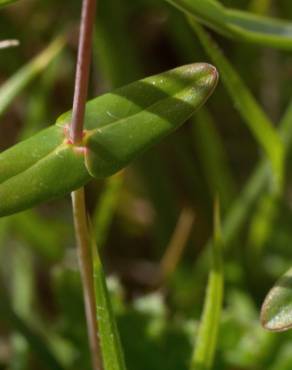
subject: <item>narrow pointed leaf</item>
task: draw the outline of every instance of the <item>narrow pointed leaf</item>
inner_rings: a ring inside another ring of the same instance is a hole
[[[273,331],[282,331],[287,330],[292,328],[292,268],[290,268],[278,281],[268,294],[263,304],[261,312],[261,321],[263,326],[267,329]]]
[[[126,370],[126,364],[125,366],[124,356],[121,344],[117,326],[112,307],[103,269],[95,243],[93,243],[92,247],[94,275],[94,283],[96,303],[97,319],[99,334],[104,370]]]
[[[200,63],[185,66],[154,76],[138,81],[92,100],[86,105],[85,130],[83,141],[79,146],[72,146],[67,137],[68,125],[71,119],[71,112],[62,115],[58,120],[56,125],[40,132],[31,138],[11,148],[0,155],[0,216],[7,215],[33,206],[43,201],[53,199],[64,195],[88,182],[92,176],[100,178],[108,176],[118,171],[135,159],[138,155],[183,124],[199,106],[205,102],[216,86],[218,76],[215,68],[207,64]]]
[[[198,21],[206,25],[219,33],[236,40],[243,41],[283,49],[292,50],[292,22],[283,21],[271,18],[253,14],[248,12],[232,9],[228,9],[218,2],[213,0],[166,0],[186,13],[192,16]]]

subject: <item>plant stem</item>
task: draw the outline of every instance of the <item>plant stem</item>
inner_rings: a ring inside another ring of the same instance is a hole
[[[100,347],[97,334],[98,332],[98,327],[96,317],[95,297],[93,279],[93,267],[90,246],[90,240],[88,227],[84,194],[84,187],[73,192],[72,193],[72,201],[75,230],[77,242],[78,255],[79,265],[83,287],[85,310],[90,348],[92,357],[93,367],[94,370],[102,369]]]
[[[88,228],[87,217],[84,193],[84,187],[72,192],[72,202],[74,222],[80,271],[82,280],[85,310],[90,348],[91,351],[93,370],[101,370],[102,366],[100,346],[98,336],[98,326],[96,316],[95,297],[93,279],[93,266],[90,245],[90,237]],[[78,144],[82,141],[86,99],[88,91],[88,85],[92,44],[92,38],[96,7],[96,0],[83,0],[78,52],[78,57],[76,71],[72,121],[70,128],[70,138],[73,144]]]
[[[88,91],[88,87],[90,64],[91,58],[93,29],[96,10],[96,0],[83,0],[82,12],[80,30],[77,64],[75,82],[72,119],[70,130],[70,138],[73,143],[79,143],[82,139],[83,125],[85,110],[85,105]]]

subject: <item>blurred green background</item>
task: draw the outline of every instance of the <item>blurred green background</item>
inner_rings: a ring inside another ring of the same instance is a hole
[[[204,109],[178,131],[119,174],[104,181],[92,181],[86,188],[87,204],[106,271],[129,370],[184,370],[188,367],[202,309],[209,267],[206,251],[212,232],[213,203],[216,196],[220,199],[225,247],[224,262],[225,296],[214,370],[292,370],[292,333],[269,333],[260,326],[259,317],[260,306],[267,292],[281,274],[290,267],[292,259],[292,195],[289,154],[285,170],[285,185],[282,196],[275,201],[270,192],[269,180],[260,184],[253,172],[264,155],[238,113],[224,85],[220,83]],[[0,219],[0,369],[54,369],[87,370],[90,366],[80,280],[77,265],[69,195],[64,199],[45,204],[36,209]],[[72,103],[80,8],[81,1],[21,0],[0,11],[0,39],[18,39],[20,46],[0,50],[0,89],[1,151],[46,126],[53,124],[59,115],[70,108]],[[89,96],[93,97],[134,80],[184,64],[195,62],[211,62],[193,31],[182,14],[162,0],[99,0],[94,41],[94,52]],[[264,110],[277,127],[292,98],[292,54],[230,40],[211,32],[229,60]],[[239,0],[235,2],[225,0],[225,5],[292,20],[292,0]],[[65,47],[59,44],[46,54],[43,63],[28,64],[59,35],[66,35]]]

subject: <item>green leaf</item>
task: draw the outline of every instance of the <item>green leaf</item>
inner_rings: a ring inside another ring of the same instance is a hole
[[[258,15],[253,14],[243,11],[226,8],[218,2],[213,0],[166,0],[197,20],[223,35],[237,40],[283,49],[292,50],[292,23]]]
[[[60,52],[63,48],[64,44],[64,37],[58,37],[43,51],[31,61],[17,72],[0,87],[0,117],[1,117],[13,100],[39,73],[45,69],[48,65]]]
[[[0,216],[7,215],[33,206],[43,201],[59,197],[83,185],[89,181],[91,176],[102,178],[113,174],[127,165],[145,150],[176,129],[192,115],[195,110],[205,102],[216,86],[218,76],[215,68],[207,64],[198,63],[185,66],[154,76],[138,81],[92,100],[86,105],[85,130],[83,141],[79,146],[73,146],[67,138],[67,132],[71,117],[71,112],[64,114],[58,120],[56,125],[40,132],[31,138],[0,154]]]
[[[218,203],[215,204],[214,219],[214,238],[212,244],[212,259],[211,270],[209,274],[208,284],[204,307],[196,342],[191,364],[191,370],[208,370],[212,369],[216,347],[222,307],[224,282],[223,273],[222,248],[222,241],[220,221],[219,207]]]
[[[0,214],[3,216],[28,208],[45,200],[53,199],[64,195],[73,190],[78,188],[88,181],[90,177],[85,167],[83,155],[78,150],[78,148],[68,144],[64,140],[63,127],[54,126],[41,132],[29,139],[4,152],[0,156],[0,166],[1,170],[0,183]]]
[[[272,166],[274,177],[273,187],[276,193],[281,191],[283,183],[284,149],[284,145],[277,131],[265,113],[254,98],[244,83],[239,75],[222,53],[215,42],[204,30],[199,24],[191,19],[191,25],[198,36],[206,52],[217,66],[224,84],[229,95],[244,121],[269,158]]]
[[[192,115],[196,109],[204,103],[214,89],[218,78],[216,70],[210,65],[199,63],[177,68],[167,72],[138,81],[97,98],[87,104],[87,112],[85,122],[85,127],[88,131],[84,138],[84,145],[87,149],[85,156],[86,165],[90,174],[95,177],[100,178],[110,176],[127,165],[148,148],[176,129]],[[72,113],[62,116],[58,123],[70,122]]]
[[[93,264],[94,272],[94,282],[96,303],[97,319],[99,334],[104,370],[126,370],[125,362],[117,326],[112,307],[108,291],[102,266],[95,243],[92,243]]]
[[[278,281],[268,294],[263,304],[261,312],[261,322],[264,327],[269,330],[274,331],[283,331],[292,328],[292,268],[290,268]]]

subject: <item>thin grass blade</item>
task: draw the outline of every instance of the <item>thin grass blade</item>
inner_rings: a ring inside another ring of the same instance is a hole
[[[222,53],[215,42],[204,30],[199,24],[192,20],[190,22],[200,41],[206,52],[218,68],[223,82],[230,97],[246,124],[259,144],[265,152],[271,163],[273,171],[273,186],[275,193],[281,192],[283,185],[284,150],[284,146],[280,137],[272,123],[258,104],[236,71]]]
[[[211,269],[209,275],[207,290],[198,334],[196,340],[196,342],[190,369],[193,370],[208,370],[212,369],[216,347],[217,346],[218,332],[220,322],[222,307],[224,283],[222,253],[222,241],[220,221],[219,206],[216,201],[214,213],[214,235],[211,253]]]
[[[254,14],[248,12],[232,9],[225,7],[219,2],[212,0],[166,0],[193,18],[221,34],[236,40],[283,49],[292,50],[292,23]]]
[[[0,117],[3,115],[16,96],[37,76],[40,72],[44,70],[53,59],[60,53],[64,46],[65,41],[63,37],[58,37],[42,52],[26,65],[17,72],[0,87]]]

